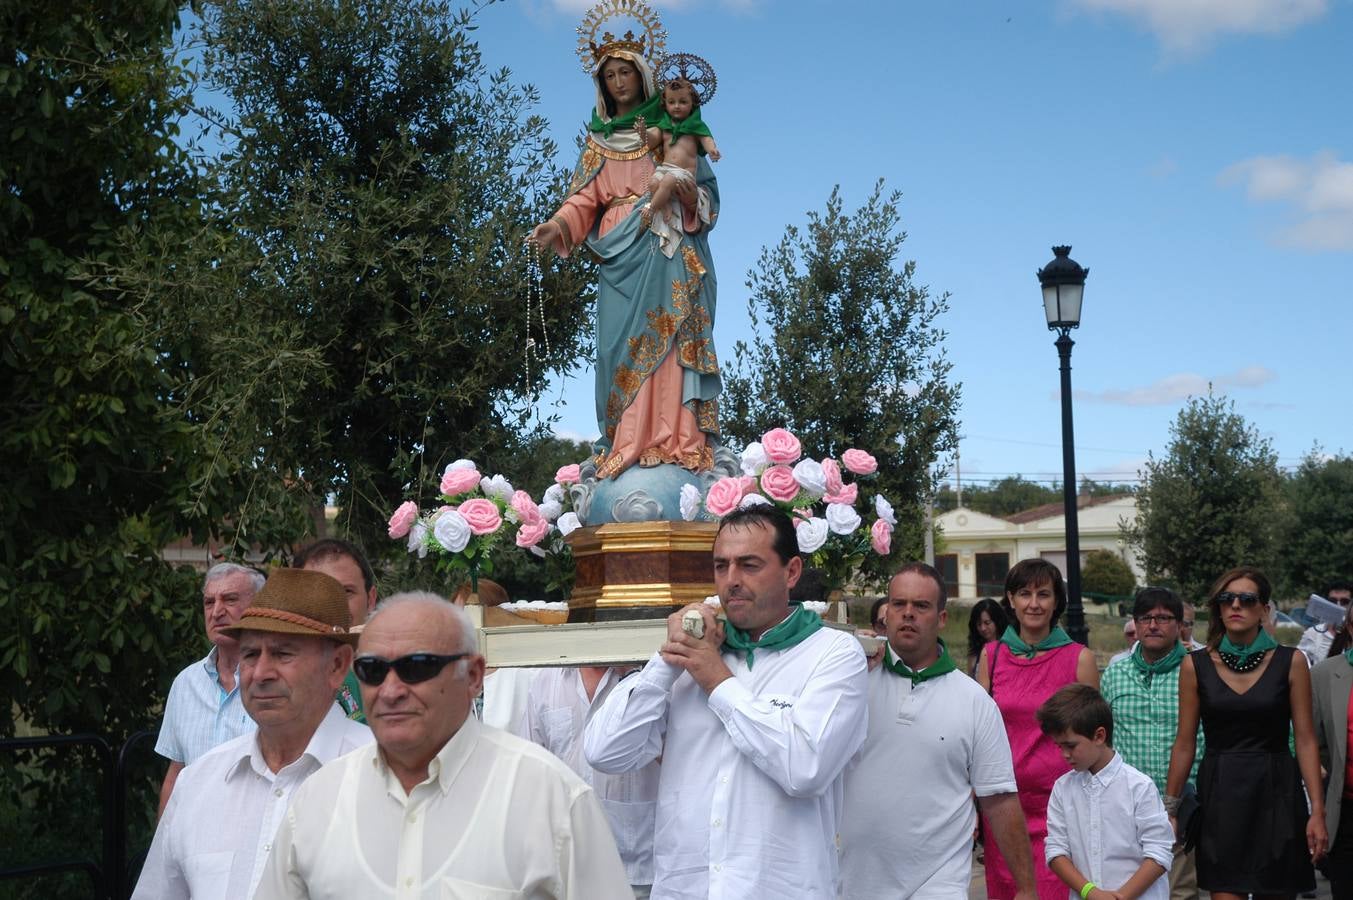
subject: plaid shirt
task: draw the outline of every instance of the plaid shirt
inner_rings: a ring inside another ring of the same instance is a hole
[[[1113,746],[1127,763],[1150,777],[1164,796],[1171,749],[1177,733],[1179,669],[1151,678],[1149,683],[1130,657],[1109,665],[1102,675],[1100,691],[1113,710]],[[1196,784],[1197,770],[1204,751],[1204,737],[1200,722],[1196,740],[1196,750],[1188,781]]]

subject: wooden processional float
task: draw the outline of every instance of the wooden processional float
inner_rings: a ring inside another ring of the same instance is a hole
[[[714,594],[712,551],[717,522],[652,521],[613,523],[577,529],[568,537],[576,563],[576,582],[566,612],[559,610],[512,612],[470,601],[465,607],[478,629],[480,647],[490,668],[632,664],[647,661],[666,639],[668,615]],[[824,623],[847,630],[845,601],[836,598],[824,614]],[[873,639],[862,636],[867,652],[877,649]]]

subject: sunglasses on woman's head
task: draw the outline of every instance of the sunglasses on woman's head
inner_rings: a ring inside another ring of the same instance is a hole
[[[468,653],[445,655],[426,653],[414,653],[392,660],[371,656],[356,657],[353,662],[353,671],[360,681],[370,686],[379,686],[384,682],[390,670],[394,670],[399,679],[406,684],[415,684],[435,678],[447,665],[472,655]]]
[[[1217,599],[1219,605],[1224,607],[1232,605],[1235,601],[1239,601],[1242,606],[1247,608],[1252,607],[1259,603],[1260,599],[1258,594],[1250,592],[1231,592],[1227,591],[1218,594]]]

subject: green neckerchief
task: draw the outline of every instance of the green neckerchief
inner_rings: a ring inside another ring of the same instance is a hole
[[[999,641],[1006,645],[1013,654],[1023,656],[1028,659],[1033,659],[1038,651],[1055,649],[1073,643],[1068,634],[1059,626],[1053,628],[1047,636],[1035,645],[1030,645],[1022,639],[1012,624],[1006,629]]]
[[[648,127],[655,127],[651,124],[660,110],[660,97],[656,94],[644,101],[630,113],[624,115],[613,117],[608,121],[603,121],[594,109],[589,127],[591,132],[600,132],[609,139],[616,130],[630,130],[634,128],[636,118],[641,116],[650,123]]]
[[[350,669],[336,695],[336,702],[348,718],[363,724],[367,723],[361,701],[360,684]]]
[[[729,622],[725,622],[724,650],[737,653],[745,652],[749,670],[753,665],[753,654],[755,650],[768,651],[786,649],[796,645],[821,628],[822,621],[820,616],[801,605],[794,605],[788,617],[765,632],[759,640],[753,641],[747,633]]]
[[[938,659],[930,665],[919,671],[913,670],[900,660],[894,659],[891,646],[887,645],[884,661],[885,667],[899,676],[910,679],[913,687],[920,683],[943,675],[956,670],[956,665],[949,653],[942,637],[938,642],[940,653]]]
[[[1238,658],[1236,664],[1238,666],[1243,666],[1251,657],[1262,654],[1276,647],[1277,643],[1272,636],[1261,627],[1258,634],[1252,643],[1246,646],[1237,645],[1230,640],[1229,635],[1224,635],[1218,649],[1220,653],[1228,653]]]
[[[1186,654],[1183,645],[1177,641],[1170,652],[1156,662],[1152,663],[1145,660],[1140,642],[1133,650],[1129,657],[1143,676],[1144,683],[1149,686],[1154,675],[1168,673],[1179,666]]]
[[[671,134],[671,145],[675,145],[681,135],[687,135],[698,137],[712,137],[711,131],[702,121],[699,107],[695,107],[686,119],[679,121],[673,121],[667,112],[663,112],[661,118],[651,126]],[[698,155],[705,155],[705,149],[697,143]]]
[[[1351,647],[1342,654],[1348,663],[1353,667],[1353,647]]]

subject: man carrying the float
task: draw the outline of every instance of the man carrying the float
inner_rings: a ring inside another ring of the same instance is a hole
[[[640,672],[621,681],[588,725],[583,746],[589,763],[602,772],[631,771],[662,757],[655,834],[653,898],[836,897],[838,874],[837,849],[843,798],[842,769],[865,740],[867,667],[858,641],[847,633],[823,628],[819,616],[788,600],[802,569],[794,526],[786,514],[765,504],[730,513],[721,523],[713,550],[715,579],[727,622],[716,619],[710,606],[692,605],[668,618],[668,641]]]

